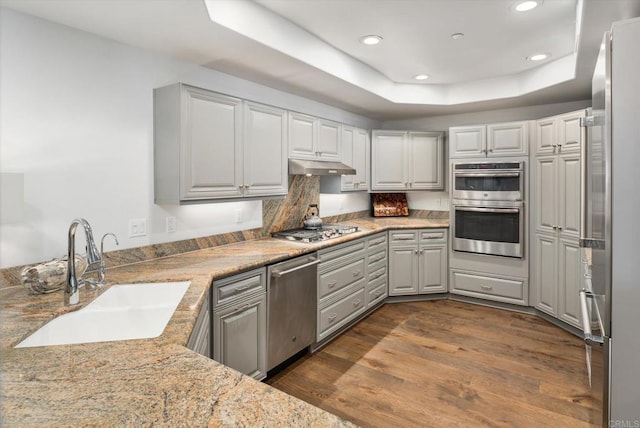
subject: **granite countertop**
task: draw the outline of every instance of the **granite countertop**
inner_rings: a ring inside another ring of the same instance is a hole
[[[352,426],[348,422],[187,349],[186,344],[213,279],[230,275],[389,229],[448,227],[450,221],[410,217],[406,218],[360,218],[346,222],[359,227],[358,232],[329,241],[307,244],[271,238],[251,240],[113,268],[107,270],[107,286],[118,283],[174,281],[188,280],[192,283],[161,336],[154,339],[15,349],[15,345],[52,318],[70,310],[63,306],[61,292],[45,295],[30,295],[20,284],[0,289],[1,399],[1,423],[8,426],[56,425],[75,426],[99,425],[114,426],[164,425],[179,426]],[[82,289],[80,299],[84,306],[102,292]]]

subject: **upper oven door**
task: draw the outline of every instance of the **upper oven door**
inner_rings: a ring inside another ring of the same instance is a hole
[[[484,200],[523,201],[524,177],[524,162],[503,162],[501,163],[455,163],[453,170],[453,199],[459,199]]]

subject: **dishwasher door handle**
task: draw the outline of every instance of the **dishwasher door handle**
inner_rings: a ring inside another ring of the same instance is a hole
[[[321,263],[320,262],[319,258],[308,263],[289,269],[282,271],[275,271],[275,270],[271,272],[272,277],[279,278],[290,273]]]

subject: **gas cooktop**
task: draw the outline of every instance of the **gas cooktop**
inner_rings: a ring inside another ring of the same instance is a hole
[[[316,229],[307,229],[303,228],[286,230],[272,233],[272,236],[279,238],[307,243],[327,240],[339,237],[348,234],[356,232],[359,228],[357,226],[353,226],[334,224],[325,224]]]

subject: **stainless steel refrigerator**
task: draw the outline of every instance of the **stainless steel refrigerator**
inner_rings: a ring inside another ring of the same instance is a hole
[[[584,334],[592,388],[601,389],[603,404],[603,427],[640,427],[640,18],[614,23],[610,32],[605,34],[595,69],[592,85],[592,112],[584,121],[587,143],[582,152],[582,214],[581,237],[585,278],[584,288],[580,293]]]

